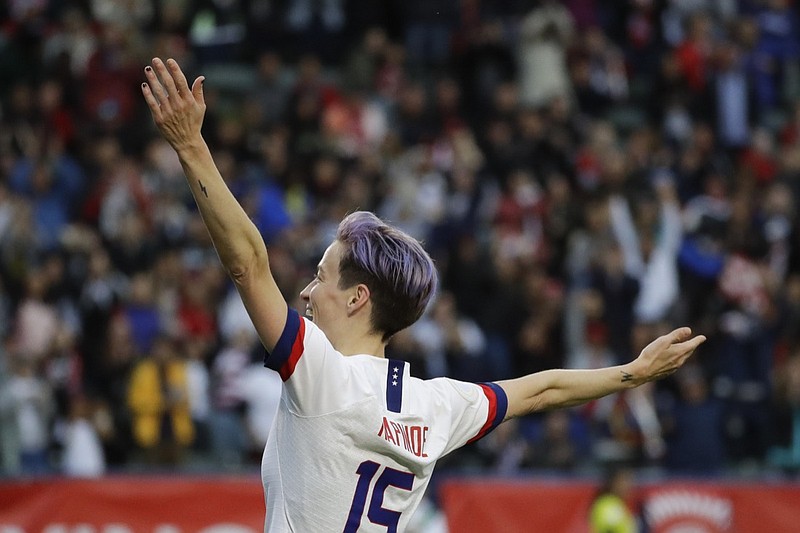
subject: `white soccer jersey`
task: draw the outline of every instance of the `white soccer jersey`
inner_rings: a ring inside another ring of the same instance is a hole
[[[267,510],[265,528],[269,533],[312,533],[403,532],[426,491],[436,461],[446,454],[485,435],[503,421],[508,401],[502,388],[493,383],[475,384],[444,378],[425,380],[410,377],[406,362],[365,355],[343,356],[336,351],[319,328],[290,308],[285,328],[274,350],[265,360],[265,365],[279,372],[284,383],[281,401],[262,461],[262,474]]]

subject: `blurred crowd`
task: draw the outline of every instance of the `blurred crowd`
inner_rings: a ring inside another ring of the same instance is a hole
[[[425,242],[441,272],[442,290],[420,322],[392,339],[391,355],[408,359],[417,377],[447,376],[472,381],[498,380],[554,367],[593,368],[631,360],[654,337],[680,324],[710,337],[691,363],[667,380],[575,408],[515,420],[444,461],[444,468],[508,475],[531,470],[573,474],[612,462],[695,476],[767,471],[792,474],[800,468],[800,5],[792,0],[503,0],[9,0],[0,6],[0,437],[0,476],[55,474],[86,476],[148,468],[232,470],[258,466],[282,384],[262,363],[264,354],[236,292],[222,271],[172,150],[158,137],[140,93],[143,68],[153,56],[176,58],[189,76],[206,75],[204,134],[223,176],[264,236],[277,282],[293,306],[343,215],[357,209],[371,210]]]

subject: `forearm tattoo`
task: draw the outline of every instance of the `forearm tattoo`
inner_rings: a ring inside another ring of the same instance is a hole
[[[621,371],[622,376],[621,381],[621,382],[625,382],[632,381],[634,377],[633,376],[633,375],[627,372],[623,371]]]
[[[208,198],[208,193],[206,188],[199,179],[198,181],[199,185],[201,190],[202,191],[206,198]]]

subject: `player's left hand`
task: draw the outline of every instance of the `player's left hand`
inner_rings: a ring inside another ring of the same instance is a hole
[[[637,384],[656,380],[667,376],[679,369],[701,344],[707,340],[703,334],[692,337],[692,330],[686,326],[659,337],[646,346],[636,360],[631,363],[635,368],[633,379]]]
[[[165,139],[176,150],[195,144],[201,139],[200,132],[206,108],[202,86],[205,77],[200,76],[195,79],[190,90],[186,77],[175,59],[169,59],[165,62],[158,58],[154,58],[151,66],[144,67],[147,82],[142,84],[142,92],[153,117],[154,122]]]

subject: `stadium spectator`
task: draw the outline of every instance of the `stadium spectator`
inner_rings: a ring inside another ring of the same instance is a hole
[[[54,25],[54,32],[44,40],[41,60],[45,67],[57,69],[61,67],[61,63],[66,62],[68,66],[70,76],[78,79],[85,77],[89,62],[96,50],[97,44],[97,37],[92,25],[92,19],[81,9],[77,7],[64,9],[58,24]]]
[[[245,373],[250,367],[251,355],[255,348],[257,341],[253,328],[249,327],[236,331],[214,357],[211,372],[211,401],[210,430],[211,448],[215,460],[228,467],[240,467],[245,459],[245,454],[248,450],[248,438],[245,421],[243,416],[247,407],[242,384],[245,379]]]
[[[125,316],[131,328],[133,341],[137,352],[142,355],[150,352],[157,337],[162,333],[163,329],[155,300],[152,271],[138,273],[132,276],[128,297],[121,307],[121,311]]]
[[[500,476],[512,476],[524,469],[530,468],[532,460],[538,460],[543,457],[534,457],[535,450],[520,430],[520,420],[513,420],[502,425],[485,439],[481,440],[477,447],[480,453],[483,464],[482,465],[489,473]],[[565,453],[569,453],[569,449],[565,449]]]
[[[773,0],[754,6],[752,14],[756,22],[758,37],[754,52],[756,60],[753,74],[758,91],[759,100],[764,111],[773,110],[784,102],[786,78],[792,70],[797,68],[797,62],[800,55],[800,41],[798,41],[798,15],[796,9],[787,0]]]
[[[527,452],[526,463],[521,465],[556,473],[567,473],[575,470],[581,464],[581,439],[575,433],[585,433],[587,428],[580,416],[573,412],[564,410],[545,413],[539,422],[537,434],[530,439],[530,447]]]
[[[106,465],[101,440],[93,421],[94,416],[93,407],[88,399],[77,395],[71,402],[68,420],[57,431],[62,434],[61,439],[63,447],[61,462],[61,469],[64,474],[71,477],[99,477],[105,473]]]
[[[257,78],[249,96],[257,107],[259,114],[258,119],[260,124],[267,128],[280,124],[283,118],[291,86],[291,73],[287,71],[281,56],[275,52],[265,52],[257,58],[256,68]]]
[[[631,344],[632,335],[635,323],[634,314],[634,304],[639,293],[640,283],[636,278],[625,272],[622,254],[619,246],[613,246],[604,252],[598,265],[591,269],[588,295],[595,295],[603,301],[598,306],[595,326],[601,330],[595,333],[603,334],[614,360],[618,362],[626,360],[633,351]],[[593,324],[589,323],[587,328]]]
[[[592,117],[600,117],[606,115],[611,105],[624,103],[629,95],[629,81],[622,51],[611,42],[600,27],[590,27],[579,38],[580,40],[569,60],[570,77],[575,93],[575,102],[580,112]]]
[[[459,13],[459,8],[458,4],[444,0],[409,0],[403,3],[402,13],[404,17],[405,36],[405,45],[412,63],[412,68],[417,68],[423,73],[432,68],[445,66],[450,56],[452,34],[457,24]]]
[[[252,462],[260,462],[264,447],[269,436],[281,397],[281,381],[276,373],[262,372],[263,363],[259,360],[247,366],[242,373],[239,385],[244,403],[244,421],[247,437],[245,448],[247,459]]]
[[[191,449],[202,455],[209,452],[211,443],[210,432],[211,402],[211,378],[207,363],[208,355],[207,345],[203,342],[193,342],[187,338],[183,342],[182,349],[186,356],[187,391],[190,414],[195,431],[195,436]]]
[[[484,334],[474,321],[458,313],[453,293],[441,292],[432,303],[429,311],[411,329],[411,333],[420,349],[425,353],[427,373],[428,377],[448,376],[471,381],[477,380],[478,376],[485,375],[486,358],[485,354],[486,342]]]
[[[735,150],[747,147],[750,141],[752,125],[755,121],[758,111],[755,91],[752,80],[748,79],[745,63],[739,46],[733,42],[724,42],[719,44],[713,59],[715,63],[709,82],[709,114],[713,119],[718,140],[724,149]]]
[[[644,323],[656,323],[667,318],[678,298],[679,284],[677,265],[677,256],[683,232],[680,216],[680,209],[673,183],[661,180],[656,185],[656,200],[646,197],[637,199],[630,208],[626,198],[619,196],[611,197],[609,206],[612,228],[622,251],[626,272],[639,282],[639,290],[634,306],[634,314],[636,321]]]
[[[98,355],[95,361],[96,367],[85,372],[84,385],[87,391],[98,396],[100,402],[107,411],[111,421],[107,430],[101,433],[104,451],[109,466],[119,467],[128,465],[134,454],[136,444],[133,437],[132,418],[133,414],[129,408],[129,384],[134,367],[138,365],[140,354],[136,351],[129,322],[124,315],[119,314],[114,316],[108,323],[106,333],[103,338],[103,344],[98,347]]]
[[[143,453],[144,462],[152,465],[179,464],[183,459],[183,454],[194,438],[194,427],[191,419],[187,372],[187,365],[176,352],[175,340],[159,335],[153,342],[151,349],[145,357],[141,359],[131,373],[127,402],[132,414],[132,431],[135,442]]]
[[[11,422],[6,424],[4,429],[9,431],[12,442],[6,449],[7,453],[16,453],[16,461],[11,458],[11,464],[18,463],[21,475],[32,476],[41,476],[52,472],[49,456],[50,436],[50,426],[55,410],[53,395],[46,381],[37,375],[37,363],[27,358],[16,358],[10,362],[11,371],[0,396],[0,409]]]
[[[520,101],[525,107],[534,108],[547,105],[553,97],[571,95],[571,86],[567,69],[567,48],[571,46],[575,31],[574,22],[567,8],[559,2],[545,0],[527,14],[520,22],[520,37],[517,50],[519,65],[520,89]]]
[[[670,406],[662,416],[668,451],[665,461],[667,468],[674,473],[697,476],[719,474],[726,463],[727,453],[724,437],[724,426],[727,420],[724,403],[710,395],[709,386],[701,368],[694,366],[683,369],[676,377],[678,387],[677,398],[673,398]]]
[[[342,41],[341,35],[346,26],[348,13],[342,0],[325,0],[318,2],[311,0],[297,0],[289,4],[286,13],[286,25],[295,42],[297,50],[314,53],[325,57],[328,61],[340,57]]]
[[[778,366],[776,374],[776,396],[774,400],[776,437],[776,445],[770,449],[767,456],[769,463],[784,469],[789,472],[796,472],[800,467],[800,354],[796,351]]]

